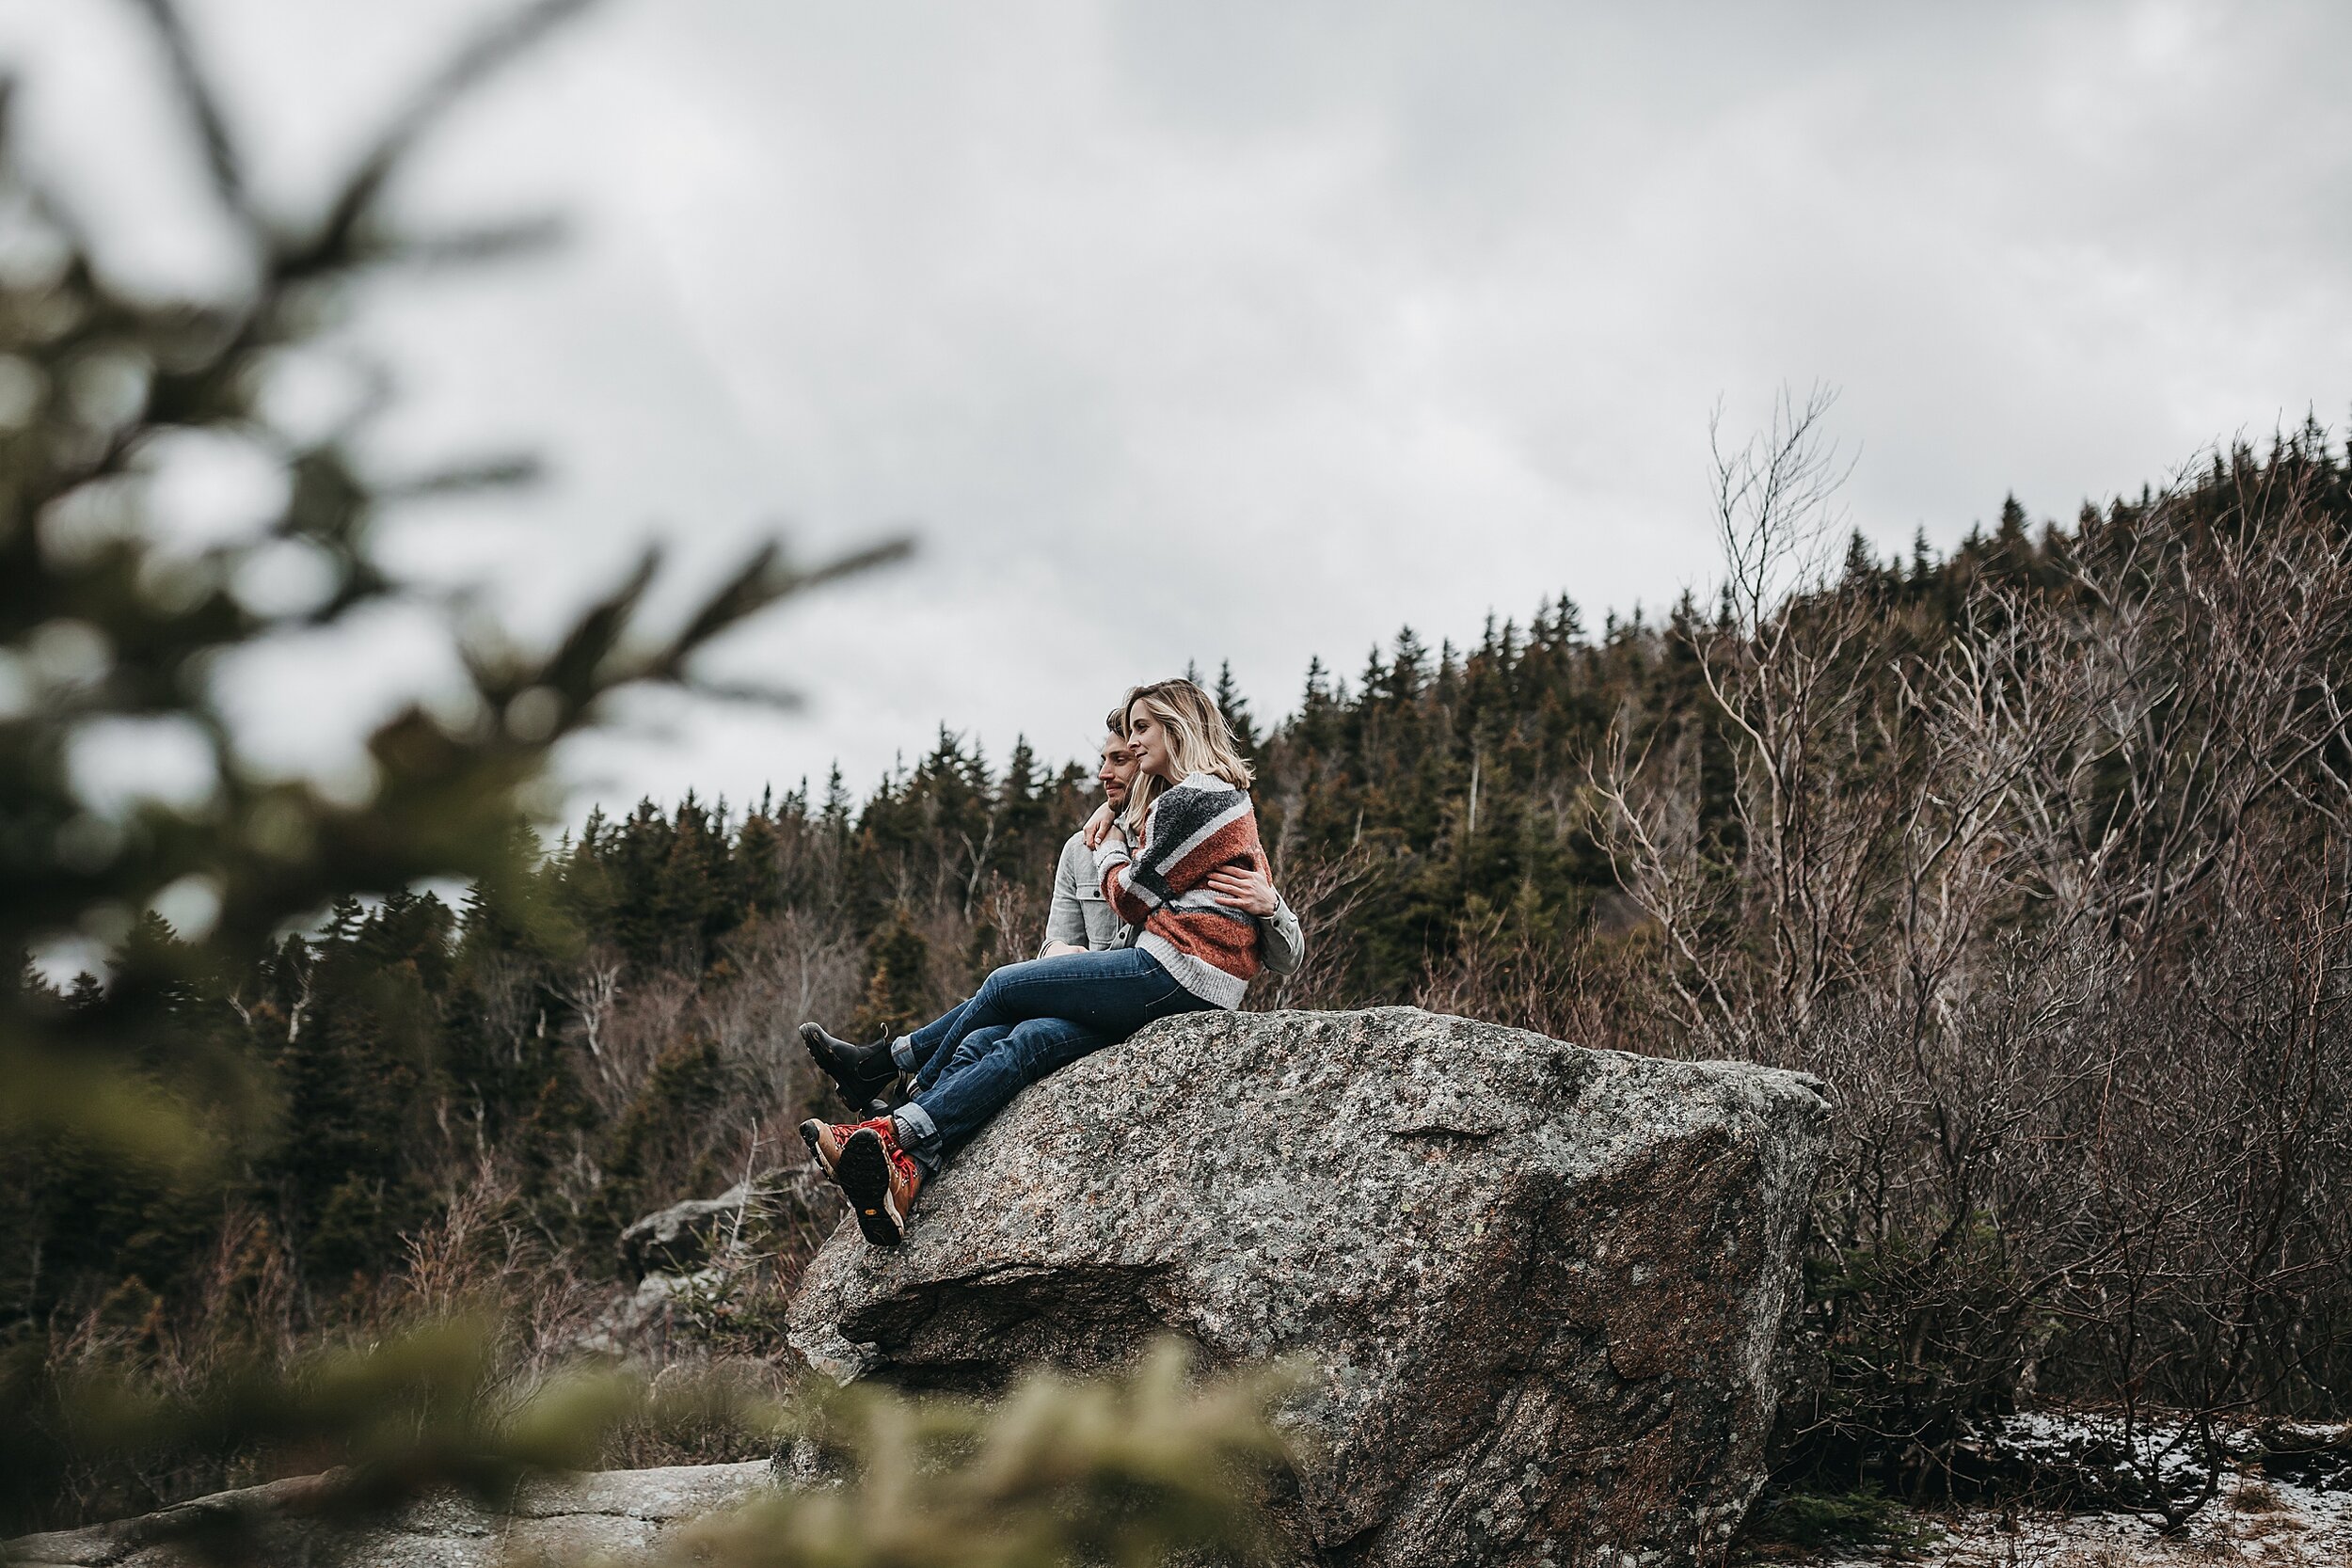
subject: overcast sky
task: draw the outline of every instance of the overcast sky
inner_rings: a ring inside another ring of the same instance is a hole
[[[1891,5],[796,4],[771,0],[612,0],[447,123],[400,195],[421,216],[562,211],[574,237],[553,259],[379,291],[356,326],[396,363],[405,399],[373,441],[387,467],[483,450],[536,449],[552,475],[532,497],[416,517],[401,532],[402,560],[450,580],[489,574],[512,616],[545,627],[656,534],[697,581],[779,523],[812,555],[898,529],[921,535],[915,562],[781,615],[725,648],[724,668],[798,685],[812,704],[798,719],[668,705],[666,729],[571,753],[576,807],[697,790],[739,801],[841,761],[854,787],[927,749],[942,721],[1001,756],[1019,732],[1054,758],[1088,752],[1101,710],[1126,683],[1229,659],[1263,715],[1291,707],[1312,653],[1349,673],[1402,624],[1458,641],[1565,589],[1594,623],[1708,579],[1708,420],[1751,430],[1782,385],[1834,384],[1854,524],[1891,549],[1920,530],[1947,547],[2014,491],[2037,518],[2160,480],[2206,443],[2352,410],[2352,6],[2312,4]],[[127,0],[0,0],[0,47],[22,74],[28,150],[72,192],[113,267],[155,288],[204,288],[223,265]],[[271,199],[299,211],[410,84],[494,8],[469,0],[187,0]],[[252,734],[284,767],[328,768],[394,697],[444,677],[416,627],[391,624],[252,660],[241,686]]]

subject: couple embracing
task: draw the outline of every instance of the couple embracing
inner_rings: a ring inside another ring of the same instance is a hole
[[[865,1120],[850,1123],[804,1122],[800,1131],[817,1159],[845,1194],[867,1241],[888,1246],[903,1239],[909,1211],[925,1180],[1026,1085],[1165,1016],[1236,1006],[1259,972],[1292,973],[1304,952],[1297,920],[1271,886],[1249,793],[1252,773],[1216,704],[1193,681],[1179,679],[1136,688],[1111,718],[1102,758],[1105,802],[1063,849],[1041,956],[993,971],[971,997],[912,1033],[858,1046],[808,1022],[801,1032],[814,1058]],[[894,1110],[887,1099],[901,1085],[911,1092]]]

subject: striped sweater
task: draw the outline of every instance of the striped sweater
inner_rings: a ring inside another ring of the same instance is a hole
[[[1218,1007],[1236,1008],[1260,967],[1257,924],[1242,910],[1221,904],[1205,882],[1220,867],[1263,867],[1263,855],[1249,795],[1209,773],[1192,773],[1162,794],[1151,805],[1133,852],[1119,836],[1107,837],[1094,853],[1104,894],[1120,918],[1140,928],[1136,946],[1151,953],[1184,990]]]

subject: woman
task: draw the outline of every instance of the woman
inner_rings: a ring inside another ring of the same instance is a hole
[[[1164,1016],[1238,1006],[1259,965],[1257,926],[1248,914],[1220,900],[1211,879],[1237,867],[1263,868],[1264,860],[1248,788],[1252,777],[1216,703],[1193,682],[1179,679],[1136,689],[1125,705],[1126,740],[1139,769],[1123,818],[1104,805],[1087,828],[1104,894],[1120,918],[1140,928],[1135,946],[1041,958],[999,969],[966,1002],[918,1032],[930,1056],[956,1066],[895,1111],[856,1124],[803,1123],[803,1138],[847,1196],[868,1241],[892,1245],[903,1238],[910,1206],[927,1176],[1027,1084]]]

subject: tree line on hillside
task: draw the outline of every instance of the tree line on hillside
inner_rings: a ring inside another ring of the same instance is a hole
[[[1217,695],[1263,769],[1258,793],[1275,873],[1309,928],[1307,968],[1252,991],[1251,1006],[1421,1002],[1605,1046],[1752,1056],[1820,1071],[1840,1102],[1841,1161],[1816,1209],[1799,1399],[1781,1436],[1788,1464],[1921,1487],[1963,1484],[1966,1423],[2038,1392],[2153,1409],[2343,1411],[2352,1367],[2352,1080],[2343,1008],[2347,958],[2345,646],[2352,615],[2347,465],[2317,429],[2219,456],[2179,486],[2035,531],[2015,501],[1949,555],[1879,562],[1856,535],[1827,560],[1819,408],[1802,407],[1762,446],[1723,463],[1724,592],[1589,629],[1565,594],[1459,648],[1402,632],[1350,682],[1311,665],[1295,712],[1264,731],[1227,677]],[[248,1161],[199,1186],[63,1146],[6,1176],[27,1224],[0,1241],[10,1335],[95,1341],[236,1307],[298,1339],[367,1302],[466,1192],[492,1182],[504,1224],[578,1278],[611,1276],[617,1229],[654,1206],[708,1194],[792,1159],[788,1128],[818,1098],[791,1030],[804,1017],[902,1026],[1036,945],[1057,846],[1088,808],[1086,771],[1015,748],[1000,770],[946,729],[930,753],[854,801],[838,776],[734,810],[691,798],[516,847],[523,871],[453,910],[427,894],[337,904],[323,927],[174,990],[169,1027],[274,1085],[273,1131]],[[65,1014],[102,1004],[88,980],[54,1001]],[[2171,1444],[2196,1446],[2195,1426],[2152,1417]],[[131,944],[174,942],[151,918]]]

